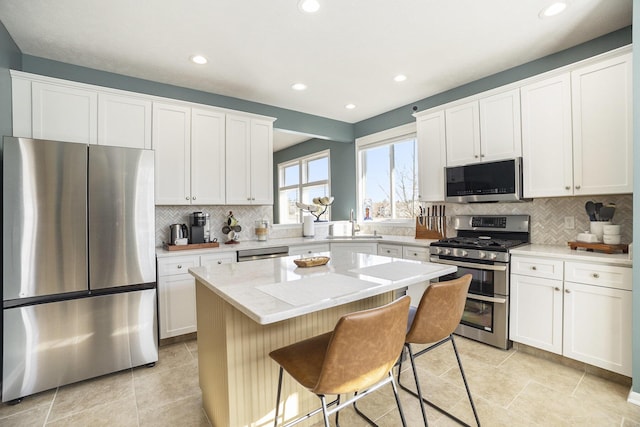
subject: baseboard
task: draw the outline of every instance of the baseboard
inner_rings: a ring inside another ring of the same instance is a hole
[[[630,391],[627,400],[627,402],[631,403],[635,405],[640,406],[640,393],[635,392],[631,390]]]

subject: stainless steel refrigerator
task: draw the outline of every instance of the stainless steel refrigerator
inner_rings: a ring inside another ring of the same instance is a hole
[[[3,143],[3,296],[2,402],[8,402],[44,390],[136,366],[156,363],[158,356],[157,337],[154,202],[154,157],[152,151],[10,137],[5,137]]]

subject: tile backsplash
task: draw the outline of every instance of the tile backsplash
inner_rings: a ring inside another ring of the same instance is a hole
[[[183,223],[189,225],[191,213],[199,211],[210,214],[211,226],[211,236],[218,238],[219,243],[226,240],[225,236],[222,232],[222,228],[230,211],[232,211],[239,224],[242,228],[240,235],[241,240],[254,239],[254,220],[267,219],[272,223],[273,211],[272,206],[193,206],[156,206],[155,215],[155,223],[156,227],[155,236],[156,246],[161,246],[170,239],[169,230],[169,225],[177,223]],[[300,225],[300,235],[302,229]]]
[[[621,225],[622,243],[630,243],[632,238],[632,194],[622,195],[545,198],[515,203],[446,204],[447,216],[476,214],[484,215],[528,214],[531,218],[531,243],[551,245],[565,245],[576,238],[577,234],[589,230],[589,220],[585,211],[585,202],[590,201],[617,204],[612,223]],[[222,229],[229,211],[232,211],[242,228],[240,240],[254,240],[254,221],[260,219],[274,220],[272,206],[156,206],[156,245],[160,246],[169,239],[169,225],[176,223],[189,224],[189,214],[196,211],[209,212],[211,219],[211,234],[221,242],[226,241]],[[363,233],[371,233],[375,230],[380,234],[415,236],[415,227],[396,224],[364,223],[361,227]],[[273,228],[270,234],[272,238],[283,237],[302,237],[302,225]],[[575,229],[565,229],[565,217],[574,217]],[[317,234],[326,234],[326,224],[317,224]],[[446,230],[449,236],[455,235],[450,219]]]
[[[512,203],[485,203],[463,204],[449,203],[445,205],[448,219],[447,228],[447,236],[455,236],[455,231],[452,225],[451,217],[458,215],[506,215],[525,214],[530,215],[531,243],[550,245],[565,245],[570,241],[575,240],[578,233],[588,231],[590,227],[589,220],[585,211],[585,203],[590,200],[597,202],[617,204],[612,223],[621,225],[622,243],[630,243],[632,238],[632,194],[624,195],[569,197],[547,198],[535,199],[531,201]],[[375,229],[382,234],[407,235],[415,235],[415,227],[394,225],[365,223],[363,227],[363,232],[370,233]],[[574,217],[575,229],[565,229],[565,217]]]

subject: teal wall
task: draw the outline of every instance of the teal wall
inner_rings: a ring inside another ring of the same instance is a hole
[[[409,123],[414,121],[412,106],[417,106],[419,111],[424,110],[514,82],[605,52],[631,43],[631,27],[627,27],[593,40],[557,53],[501,72],[433,96],[406,105],[374,117],[355,123],[354,133],[355,139],[360,137]]]
[[[331,192],[335,199],[332,208],[332,220],[347,220],[351,209],[355,209],[356,190],[355,152],[353,144],[347,144],[340,142],[313,139],[274,153],[274,194],[277,201],[278,189],[278,179],[277,164],[329,149],[330,150]],[[274,223],[279,223],[278,207],[274,204]]]
[[[9,69],[15,69],[20,70],[22,66],[21,59],[21,53],[17,46],[7,31],[4,25],[0,21],[0,136],[9,135],[13,135],[11,120],[12,120],[11,107],[11,81]]]
[[[141,79],[74,65],[28,55],[24,55],[22,59],[22,71],[84,83],[192,102],[269,116],[277,118],[273,127],[322,136],[332,140],[343,142],[350,142],[354,141],[353,132],[353,125],[348,123],[240,99]]]
[[[633,201],[633,238],[635,249],[633,253],[633,310],[632,333],[633,338],[632,349],[633,360],[632,383],[632,390],[636,393],[640,393],[640,198],[634,196]],[[634,128],[633,132],[634,138],[634,189],[640,189],[640,91],[640,0],[633,0],[633,39],[635,43],[633,47],[633,117]]]

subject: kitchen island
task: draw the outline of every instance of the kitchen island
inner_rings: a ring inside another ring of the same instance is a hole
[[[268,355],[271,350],[332,330],[340,317],[347,313],[379,306],[391,301],[396,290],[455,272],[457,267],[355,253],[332,260],[326,265],[308,268],[297,267],[294,263],[295,256],[233,264],[223,264],[192,268],[188,271],[196,278],[199,378],[204,408],[213,426],[256,426],[273,425],[278,369]],[[285,420],[318,407],[318,399],[285,375],[282,398]]]

